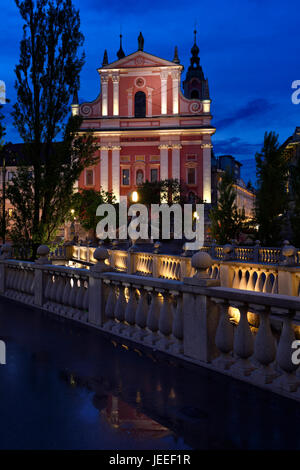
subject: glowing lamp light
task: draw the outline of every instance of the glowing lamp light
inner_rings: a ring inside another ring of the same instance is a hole
[[[137,191],[133,191],[132,196],[132,200],[135,204],[138,200],[138,195]]]
[[[195,211],[193,214],[194,219],[199,220],[199,216],[197,212]]]
[[[74,215],[75,211],[74,209],[71,209],[71,214]]]

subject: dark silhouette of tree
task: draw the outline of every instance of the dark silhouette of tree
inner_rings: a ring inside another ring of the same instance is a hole
[[[211,221],[211,233],[213,238],[216,239],[219,244],[225,244],[230,242],[234,239],[237,239],[243,230],[248,228],[244,211],[238,210],[235,202],[236,198],[236,192],[234,188],[234,182],[230,173],[226,171],[219,182],[218,189],[219,195],[217,205],[211,209],[209,217]]]
[[[256,221],[258,225],[258,237],[265,246],[274,246],[278,245],[281,239],[281,234],[285,219],[285,215],[287,208],[288,200],[287,185],[288,173],[287,160],[284,153],[279,147],[278,139],[278,135],[273,132],[266,132],[264,138],[264,144],[261,152],[256,154],[256,170],[257,180],[256,203],[255,207]]]
[[[17,173],[9,190],[9,196],[15,208],[14,215],[15,219],[14,234],[32,244],[33,258],[39,244],[49,242],[55,235],[56,230],[62,223],[70,205],[74,184],[84,168],[94,163],[95,141],[91,134],[83,136],[77,134],[82,121],[78,116],[71,116],[65,124],[69,111],[70,99],[79,87],[79,75],[84,63],[84,54],[78,55],[78,50],[82,46],[84,38],[80,30],[79,12],[75,10],[71,0],[15,0],[24,23],[23,36],[20,46],[20,60],[15,69],[16,77],[17,102],[14,106],[14,123],[25,143],[25,163]],[[64,140],[58,144],[56,140],[62,135]]]

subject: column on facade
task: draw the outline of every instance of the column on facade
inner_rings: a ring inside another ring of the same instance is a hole
[[[172,178],[175,179],[180,180],[180,149],[182,148],[181,144],[173,144],[172,147]]]
[[[114,116],[118,116],[119,114],[119,82],[120,78],[118,74],[114,74],[112,75],[113,87],[113,114]]]
[[[167,114],[167,84],[168,74],[169,72],[165,70],[162,70],[160,76],[161,74],[161,114]]]
[[[128,116],[131,117],[133,116],[133,88],[129,88],[128,90],[127,88],[128,102]]]
[[[120,153],[121,147],[117,145],[113,145],[112,148],[112,190],[116,198],[117,202],[119,202],[120,198]]]
[[[210,143],[204,143],[203,145],[202,143],[203,155],[203,198],[204,202],[209,203],[211,203],[211,152],[212,144]]]
[[[101,77],[101,84],[102,92],[101,90],[102,100],[102,116],[107,116],[108,114],[108,74],[102,74]]]
[[[168,144],[162,144],[159,146],[160,152],[160,178],[161,180],[168,179]]]
[[[153,89],[149,87],[145,87],[147,88],[147,117],[151,117],[152,115],[152,95]]]
[[[179,86],[180,72],[177,70],[173,71],[172,72],[172,108],[173,114],[178,114],[179,112]]]
[[[103,191],[108,191],[108,153],[109,147],[107,146],[101,146],[100,149],[100,183],[101,189],[105,190]]]

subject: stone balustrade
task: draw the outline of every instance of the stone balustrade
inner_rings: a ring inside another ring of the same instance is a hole
[[[110,254],[103,248],[96,249],[93,254],[96,263],[90,270],[51,265],[48,247],[40,247],[38,251],[39,258],[35,263],[14,261],[5,257],[0,260],[0,295],[37,307],[63,318],[68,318],[103,331],[127,345],[140,345],[211,369],[300,401],[300,367],[292,362],[292,342],[300,337],[300,298],[273,293],[277,279],[260,281],[267,285],[264,294],[254,288],[262,275],[255,280],[251,274],[239,274],[240,289],[220,286],[219,274],[224,277],[223,266],[213,278],[208,275],[216,270],[215,262],[208,253],[199,252],[193,256],[191,264],[195,275],[179,280],[171,280],[112,271],[112,267],[107,265]],[[253,283],[254,289],[247,291],[249,283]]]
[[[257,243],[254,248],[236,247],[229,245],[222,247],[213,246],[214,253],[217,253],[212,265],[208,270],[208,276],[213,279],[220,279],[221,286],[257,292],[299,296],[300,290],[300,266],[293,264],[294,258],[294,248],[289,245],[285,245],[288,263],[284,260],[280,249],[269,249],[263,248]],[[182,256],[115,250],[108,250],[111,265],[118,271],[149,277],[182,281],[186,277],[192,277],[195,273],[194,269],[191,264],[191,257]],[[80,247],[80,253],[85,252],[84,259],[92,260],[93,247]],[[252,249],[257,251],[256,259],[277,260],[277,263],[248,261],[253,256]],[[74,254],[78,253],[78,247],[73,247],[73,259],[80,259],[74,258]],[[209,249],[205,247],[200,251],[208,253]],[[236,261],[237,254],[243,261]],[[279,265],[279,259],[282,260]]]

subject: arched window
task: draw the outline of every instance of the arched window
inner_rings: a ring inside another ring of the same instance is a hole
[[[195,89],[193,91],[192,89],[191,95],[191,99],[199,99],[199,91]]]
[[[138,170],[136,173],[136,184],[139,185],[143,184],[144,180],[144,172],[142,170]]]
[[[135,117],[140,118],[142,118],[146,116],[146,96],[144,92],[140,91],[138,91],[135,95]]]

